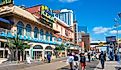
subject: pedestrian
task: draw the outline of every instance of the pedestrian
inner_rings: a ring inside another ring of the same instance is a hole
[[[49,64],[51,61],[51,53],[49,52],[47,54],[47,58]]]
[[[74,64],[73,62],[74,66],[74,70],[79,70],[79,65],[80,57],[78,53],[75,53],[74,58]]]
[[[104,58],[106,62],[106,50],[104,53]]]
[[[86,58],[83,52],[82,54],[81,52],[80,57],[81,70],[85,70],[86,62]]]
[[[96,55],[96,59],[100,59],[99,58],[98,52]]]
[[[105,56],[102,50],[100,56],[99,54],[99,59],[101,63],[102,69],[104,69],[105,61]]]
[[[26,56],[26,60],[28,64],[31,64],[31,60],[32,60],[29,54]]]
[[[68,62],[70,66],[70,70],[73,70],[73,66],[74,56],[73,57],[72,53],[69,53],[67,58],[67,62]]]
[[[47,59],[47,54],[44,54],[44,60],[46,63]]]
[[[90,63],[90,56],[91,56],[89,51],[88,54],[88,59]]]

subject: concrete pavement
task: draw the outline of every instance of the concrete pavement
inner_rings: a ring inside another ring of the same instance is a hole
[[[94,70],[99,62],[100,61],[98,61],[94,60],[96,61],[86,62],[86,70]],[[57,70],[69,70],[69,66],[65,66],[67,67],[63,67]],[[81,70],[81,68],[79,69]]]
[[[111,70],[116,70],[116,67],[120,67],[121,69],[121,65],[118,65],[120,64],[116,61],[106,61],[105,64],[105,68],[103,70]],[[96,67],[95,70],[102,70],[100,61],[99,63]],[[119,70],[121,70],[120,68]]]
[[[20,63],[12,63],[14,62],[10,63],[7,62],[3,64],[0,64],[0,70],[20,70],[18,69],[22,70],[28,68],[35,67],[40,65],[44,66],[42,65],[47,64],[48,66],[48,63],[41,62],[37,61],[38,62],[33,62],[32,64]],[[61,61],[66,60],[66,57],[62,58],[59,58],[54,60],[53,59],[51,63],[49,63],[49,64],[57,62],[61,62]],[[30,68],[29,70],[31,70]],[[65,61],[65,63],[66,63],[66,62]],[[62,63],[60,63],[60,64],[61,64]],[[45,70],[45,69],[44,68],[44,70]]]
[[[62,60],[64,61],[60,61],[49,63],[44,64],[30,67],[21,69],[17,69],[20,70],[56,70],[62,67],[68,66],[68,63],[67,65],[66,60]]]

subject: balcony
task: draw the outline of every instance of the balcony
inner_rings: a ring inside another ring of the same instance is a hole
[[[13,36],[11,30],[6,29],[2,28],[0,28],[0,36],[2,37],[6,37],[13,38]]]

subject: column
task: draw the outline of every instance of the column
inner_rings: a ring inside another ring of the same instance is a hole
[[[34,32],[32,31],[31,33],[31,37],[34,38]]]
[[[23,32],[23,36],[26,36],[26,29],[24,29]]]
[[[42,59],[44,59],[45,53],[45,49],[43,49],[42,52]]]

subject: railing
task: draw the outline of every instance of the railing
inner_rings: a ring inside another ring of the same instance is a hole
[[[7,34],[12,32],[11,31],[11,30],[6,29],[2,28],[0,28],[0,34],[3,33]]]

